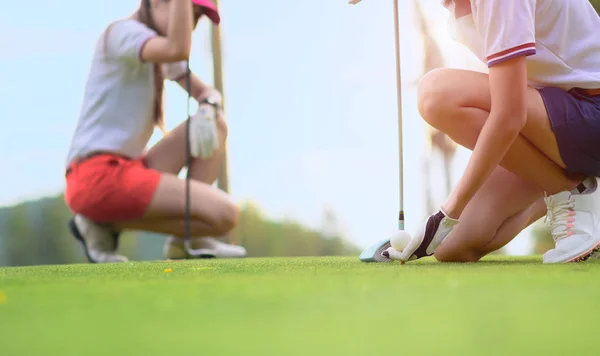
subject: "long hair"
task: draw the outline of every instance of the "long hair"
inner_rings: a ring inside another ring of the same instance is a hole
[[[163,110],[163,101],[164,79],[162,69],[160,64],[154,62],[153,66],[154,70],[154,85],[155,89],[154,104],[154,118],[156,125],[161,131],[165,132]],[[138,13],[138,20],[150,28],[158,33],[154,20],[152,16],[150,0],[142,0]]]

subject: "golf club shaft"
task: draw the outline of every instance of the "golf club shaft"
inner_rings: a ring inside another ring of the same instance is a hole
[[[397,104],[398,116],[398,136],[399,158],[399,224],[398,226],[400,230],[404,230],[404,204],[403,199],[404,199],[403,164],[403,136],[402,113],[402,97],[401,92],[402,92],[401,69],[400,46],[399,13],[399,6],[398,4],[399,0],[393,0],[394,6],[395,49],[396,65]]]
[[[186,168],[185,191],[185,242],[188,243],[191,239],[191,204],[190,179],[191,153],[190,133],[191,117],[190,110],[191,92],[191,73],[189,59],[187,60],[186,81],[186,88],[188,92],[187,109],[186,132]]]

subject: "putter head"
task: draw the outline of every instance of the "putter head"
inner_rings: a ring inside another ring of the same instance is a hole
[[[386,239],[375,244],[364,250],[359,257],[362,262],[376,262],[383,263],[392,262],[392,260],[382,255],[382,253],[390,247],[391,247],[390,239]]]
[[[363,0],[349,0],[349,2],[347,3],[354,5],[359,3]]]

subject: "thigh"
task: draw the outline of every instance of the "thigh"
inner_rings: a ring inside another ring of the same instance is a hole
[[[489,78],[488,74],[471,71],[455,69],[439,69],[426,74],[419,86],[419,102],[428,101],[422,97],[430,96],[433,106],[438,106],[441,113],[453,111],[448,106],[467,108],[475,108],[490,112],[492,107],[491,95],[489,89]],[[560,155],[556,138],[552,129],[547,111],[539,91],[533,88],[529,88],[527,94],[528,111],[526,125],[520,133],[546,156],[562,168],[566,167]],[[452,125],[451,121],[440,124]]]
[[[528,182],[503,168],[498,167],[469,203],[461,216],[459,223],[445,242],[439,246],[436,252],[436,256],[460,256],[466,254],[478,253],[485,251],[496,235],[501,226],[509,219],[527,210],[538,200],[543,196],[543,192]]]
[[[170,132],[154,146],[150,149],[145,158],[146,163],[151,168],[166,173],[178,174],[186,164],[186,120]],[[217,127],[219,134],[221,147],[223,146],[227,135],[227,125],[222,116],[217,119]]]
[[[185,237],[186,231],[185,232],[186,224],[185,220],[168,220],[146,219],[141,219],[115,223],[111,225],[118,231],[126,230],[150,231],[155,233]],[[216,230],[211,226],[205,223],[195,220],[190,220],[190,228],[191,236],[197,237],[206,236],[220,236],[228,231],[220,231]]]
[[[232,202],[227,194],[211,185],[190,179],[190,211],[192,219],[200,221],[212,226],[213,228],[226,230],[236,224],[239,213],[239,208]],[[160,182],[152,199],[144,215],[144,220],[183,220],[186,216],[186,181],[177,177],[176,175],[168,173],[162,173]]]
[[[173,130],[167,133],[157,144],[150,148],[145,157],[145,160],[148,166],[161,172],[166,173],[178,174],[186,164],[186,151],[185,128],[185,121]]]

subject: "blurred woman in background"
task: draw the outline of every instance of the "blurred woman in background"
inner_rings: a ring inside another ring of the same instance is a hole
[[[81,113],[72,141],[67,160],[65,201],[75,215],[70,222],[71,231],[82,244],[90,262],[122,262],[128,259],[117,253],[119,234],[126,229],[141,230],[173,235],[167,240],[165,251],[167,258],[185,258],[189,256],[183,247],[185,208],[185,181],[177,176],[186,163],[186,137],[185,122],[166,134],[160,142],[146,152],[146,147],[156,126],[164,131],[163,104],[163,79],[175,81],[186,89],[187,61],[191,51],[192,33],[200,19],[205,16],[218,25],[221,17],[211,0],[143,0],[138,10],[129,17],[112,23],[104,32],[97,43],[85,91]],[[242,257],[247,254],[243,247],[226,244],[209,236],[220,236],[227,233],[236,225],[239,211],[226,194],[212,186],[220,169],[227,132],[227,127],[222,115],[220,94],[191,73],[191,95],[200,104],[214,106],[214,117],[197,114],[192,118],[197,135],[190,137],[196,155],[190,167],[191,220],[192,247],[206,257]]]

